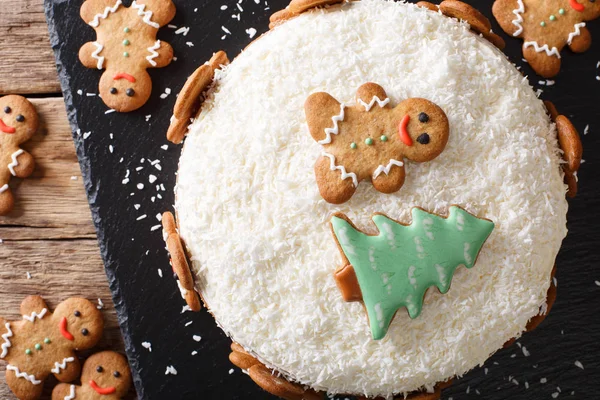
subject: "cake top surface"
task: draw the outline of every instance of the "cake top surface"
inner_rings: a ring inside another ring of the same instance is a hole
[[[368,0],[301,14],[258,39],[217,76],[217,80],[188,136],[180,163],[175,203],[182,237],[191,253],[199,289],[222,329],[267,365],[300,383],[331,392],[387,396],[427,388],[481,364],[508,340],[522,333],[528,320],[539,313],[545,302],[551,268],[566,232],[566,206],[555,129],[525,78],[491,45],[469,31],[468,26],[412,5],[378,0]],[[343,263],[328,223],[333,213],[342,211],[362,232],[377,233],[371,215],[381,213],[409,225],[413,206],[447,217],[451,205],[458,205],[475,216],[493,221],[495,226],[472,268],[458,268],[446,295],[429,289],[419,316],[411,320],[405,308],[400,308],[383,340],[373,340],[362,304],[344,302],[333,278],[333,271]],[[448,117],[451,132],[445,150],[435,160],[424,163],[406,162],[406,180],[399,191],[390,195],[377,192],[369,182],[362,182],[351,199],[340,205],[329,204],[319,195],[313,167],[323,148],[309,134],[303,107],[308,95],[324,90],[339,100],[352,105],[357,88],[369,81],[383,86],[393,106],[410,97],[423,97],[440,106]]]

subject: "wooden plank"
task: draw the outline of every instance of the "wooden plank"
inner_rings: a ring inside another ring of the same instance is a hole
[[[19,306],[24,297],[31,294],[38,294],[44,297],[52,309],[64,299],[74,296],[82,296],[94,301],[101,299],[104,305],[103,312],[106,325],[103,339],[96,349],[110,349],[122,352],[124,348],[92,223],[64,105],[62,98],[32,99],[40,115],[41,127],[30,142],[22,146],[33,155],[37,164],[33,176],[24,180],[13,179],[10,186],[16,189],[17,206],[9,216],[0,218],[0,315],[8,320],[20,319]],[[4,374],[0,373],[0,398],[7,399],[15,398],[4,383]],[[52,385],[51,381],[47,386],[46,399]],[[0,362],[0,372],[4,371],[5,366]]]
[[[1,57],[0,68],[0,94],[15,93],[27,94],[32,93],[60,93],[60,86],[57,77],[54,58],[50,45],[43,7],[43,0],[0,0],[0,53]]]
[[[26,179],[12,179],[10,185],[14,190],[16,205],[11,214],[5,217],[0,217],[0,238],[6,241],[15,240],[78,238],[95,238],[95,231],[91,221],[91,215],[86,198],[64,105],[62,98],[48,98],[44,99],[32,99],[40,116],[41,126],[30,142],[25,143],[22,147],[34,156],[36,163],[36,169],[33,175]]]

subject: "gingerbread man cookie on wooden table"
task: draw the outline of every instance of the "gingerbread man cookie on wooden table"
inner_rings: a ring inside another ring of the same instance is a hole
[[[38,116],[34,107],[26,98],[16,95],[10,95],[0,98],[0,215],[7,215],[14,208],[14,197],[8,184],[11,177],[26,178],[32,174],[35,166],[33,156],[18,146],[30,139],[38,128]]]
[[[134,0],[129,8],[123,6],[121,0],[86,0],[82,5],[80,13],[82,19],[96,31],[97,41],[85,43],[79,51],[79,58],[83,65],[89,68],[105,69],[99,83],[99,92],[104,103],[112,109],[121,112],[128,112],[139,108],[147,102],[152,90],[152,82],[146,68],[159,68],[167,66],[173,58],[173,49],[169,43],[156,39],[157,30],[172,20],[175,15],[175,6],[171,0]]]
[[[131,384],[131,373],[126,358],[120,354],[112,351],[104,351],[90,356],[85,362],[83,366],[81,378],[81,386],[72,384],[62,383],[56,386],[52,392],[52,400],[118,400],[125,396],[129,391]]]
[[[588,50],[591,44],[591,35],[586,26],[586,22],[600,17],[600,0],[495,0],[493,7],[493,14],[504,31],[508,34],[524,40],[523,49],[524,57],[535,71],[540,75],[547,78],[556,76],[560,72],[562,50],[566,45],[574,52],[579,53]]]
[[[74,351],[88,349],[96,345],[102,335],[104,323],[100,311],[88,300],[81,298],[70,298],[59,304],[53,314],[40,296],[29,296],[22,302],[20,310],[23,317],[21,321],[8,322],[0,317],[0,358],[6,360],[6,381],[9,387],[20,400],[35,400],[41,395],[45,379],[52,373],[60,382],[70,382],[77,378],[80,372],[80,363]]]
[[[392,109],[384,88],[374,83],[365,83],[357,90],[355,106],[346,106],[327,93],[321,92],[312,94],[305,102],[305,112],[310,133],[314,140],[323,146],[323,152],[317,161],[315,167],[316,178],[321,196],[329,203],[340,204],[350,199],[356,190],[360,181],[370,180],[377,191],[384,193],[394,193],[402,187],[405,178],[404,159],[420,162],[434,160],[444,149],[449,137],[449,122],[443,110],[435,104],[425,99],[415,98],[405,100]]]

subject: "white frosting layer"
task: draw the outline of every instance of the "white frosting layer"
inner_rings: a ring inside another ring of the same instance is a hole
[[[180,162],[176,205],[181,234],[191,252],[199,286],[221,328],[266,363],[298,382],[332,392],[383,395],[426,388],[479,365],[511,338],[519,335],[546,299],[549,275],[566,230],[566,203],[555,129],[526,80],[494,47],[469,31],[467,26],[435,13],[406,4],[371,0],[304,14],[284,24],[255,42],[222,72],[217,72],[218,84],[209,93],[201,114],[191,128]],[[331,275],[342,262],[327,222],[333,211],[344,211],[359,228],[374,229],[370,217],[376,211],[408,223],[412,205],[445,215],[450,204],[457,204],[478,216],[494,220],[496,227],[472,270],[458,269],[446,296],[432,290],[427,293],[422,314],[412,321],[401,308],[383,341],[372,340],[364,310],[359,303],[344,303]],[[406,162],[406,182],[400,191],[392,195],[380,194],[364,181],[350,201],[340,206],[329,205],[320,197],[312,168],[322,149],[310,136],[304,117],[303,101],[313,92],[325,90],[341,101],[352,103],[358,86],[370,80],[384,86],[393,105],[409,97],[424,97],[440,105],[449,117],[451,132],[447,148],[435,161],[421,164]]]

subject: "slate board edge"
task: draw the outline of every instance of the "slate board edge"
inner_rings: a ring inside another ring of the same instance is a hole
[[[104,266],[117,316],[118,321],[131,369],[133,382],[139,399],[146,398],[139,371],[138,359],[134,356],[135,348],[131,340],[129,323],[122,299],[120,288],[113,272],[106,267],[108,256],[104,243],[104,233],[100,228],[100,220],[95,200],[98,188],[93,186],[90,177],[90,169],[89,160],[85,151],[82,137],[75,133],[80,129],[76,117],[76,111],[72,104],[73,95],[68,84],[69,77],[63,67],[60,55],[61,45],[54,22],[54,10],[53,6],[55,2],[62,2],[66,0],[44,0],[44,11],[48,28],[51,46],[55,56],[55,62],[63,96],[67,115],[70,125],[83,180],[90,209]]]

